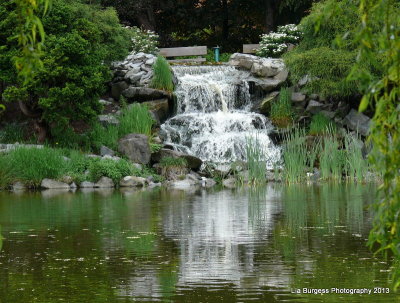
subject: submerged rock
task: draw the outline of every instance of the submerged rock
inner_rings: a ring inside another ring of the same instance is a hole
[[[15,182],[12,186],[12,190],[15,191],[24,190],[26,189],[26,185],[23,183],[19,181],[17,182]]]

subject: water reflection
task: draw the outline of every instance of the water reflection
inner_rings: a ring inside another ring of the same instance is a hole
[[[6,240],[0,253],[0,298],[6,302],[52,302],[62,300],[69,302],[167,301],[174,302],[239,302],[251,300],[266,302],[337,302],[343,299],[333,295],[321,297],[291,294],[290,289],[307,287],[320,288],[340,287],[357,288],[387,286],[388,264],[372,257],[365,245],[371,218],[367,205],[373,201],[375,187],[355,185],[337,185],[286,186],[277,184],[261,188],[234,190],[201,190],[190,193],[157,189],[153,191],[130,190],[124,191],[47,194],[27,193],[18,196],[0,193],[0,220]],[[346,302],[396,302],[395,296],[390,294],[382,296],[346,297]]]

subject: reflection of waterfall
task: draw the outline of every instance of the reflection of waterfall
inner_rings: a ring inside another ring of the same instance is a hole
[[[235,193],[224,191],[212,195],[206,194],[197,198],[192,205],[176,203],[171,204],[164,218],[164,233],[167,237],[180,242],[180,269],[179,284],[194,283],[201,283],[206,281],[217,280],[229,281],[241,284],[244,277],[253,270],[256,262],[253,257],[257,255],[257,243],[264,243],[271,233],[273,228],[273,216],[280,212],[280,205],[273,203],[277,194],[272,188],[268,188],[262,202],[252,201],[251,197],[244,195],[239,199]],[[253,203],[257,203],[257,211],[254,211]],[[276,270],[281,265],[277,264],[272,267]],[[287,281],[277,281],[276,283],[286,283]]]
[[[228,66],[205,66],[189,67],[179,66],[173,68],[179,82],[176,90],[177,100],[177,115],[166,122],[161,128],[161,133],[167,143],[172,145],[179,150],[196,156],[205,161],[223,163],[246,159],[245,149],[246,137],[250,136],[257,132],[260,141],[265,154],[265,159],[269,168],[279,159],[279,149],[273,145],[268,135],[272,127],[268,119],[263,115],[251,112],[251,103],[248,83],[246,79],[251,75],[247,72],[240,71]]]

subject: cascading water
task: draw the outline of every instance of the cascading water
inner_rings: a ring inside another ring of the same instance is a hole
[[[177,102],[177,115],[165,122],[161,127],[161,134],[166,142],[178,150],[198,157],[204,161],[218,163],[226,163],[238,160],[246,161],[246,139],[256,135],[267,167],[272,167],[278,160],[280,156],[280,149],[273,144],[268,135],[273,126],[265,116],[250,111],[252,105],[250,96],[248,83],[246,79],[250,77],[250,73],[228,66],[177,66],[173,68],[178,81],[176,90]]]

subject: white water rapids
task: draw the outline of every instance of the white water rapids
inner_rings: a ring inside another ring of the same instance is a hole
[[[204,161],[218,163],[226,163],[238,160],[246,161],[246,139],[256,135],[267,167],[272,167],[280,158],[280,149],[273,144],[268,135],[273,126],[265,116],[250,111],[251,107],[251,101],[248,83],[244,80],[249,77],[249,73],[229,66],[177,66],[172,68],[179,82],[176,89],[177,103],[177,115],[165,122],[161,127],[161,133],[166,143],[171,145],[178,150],[198,157]]]

